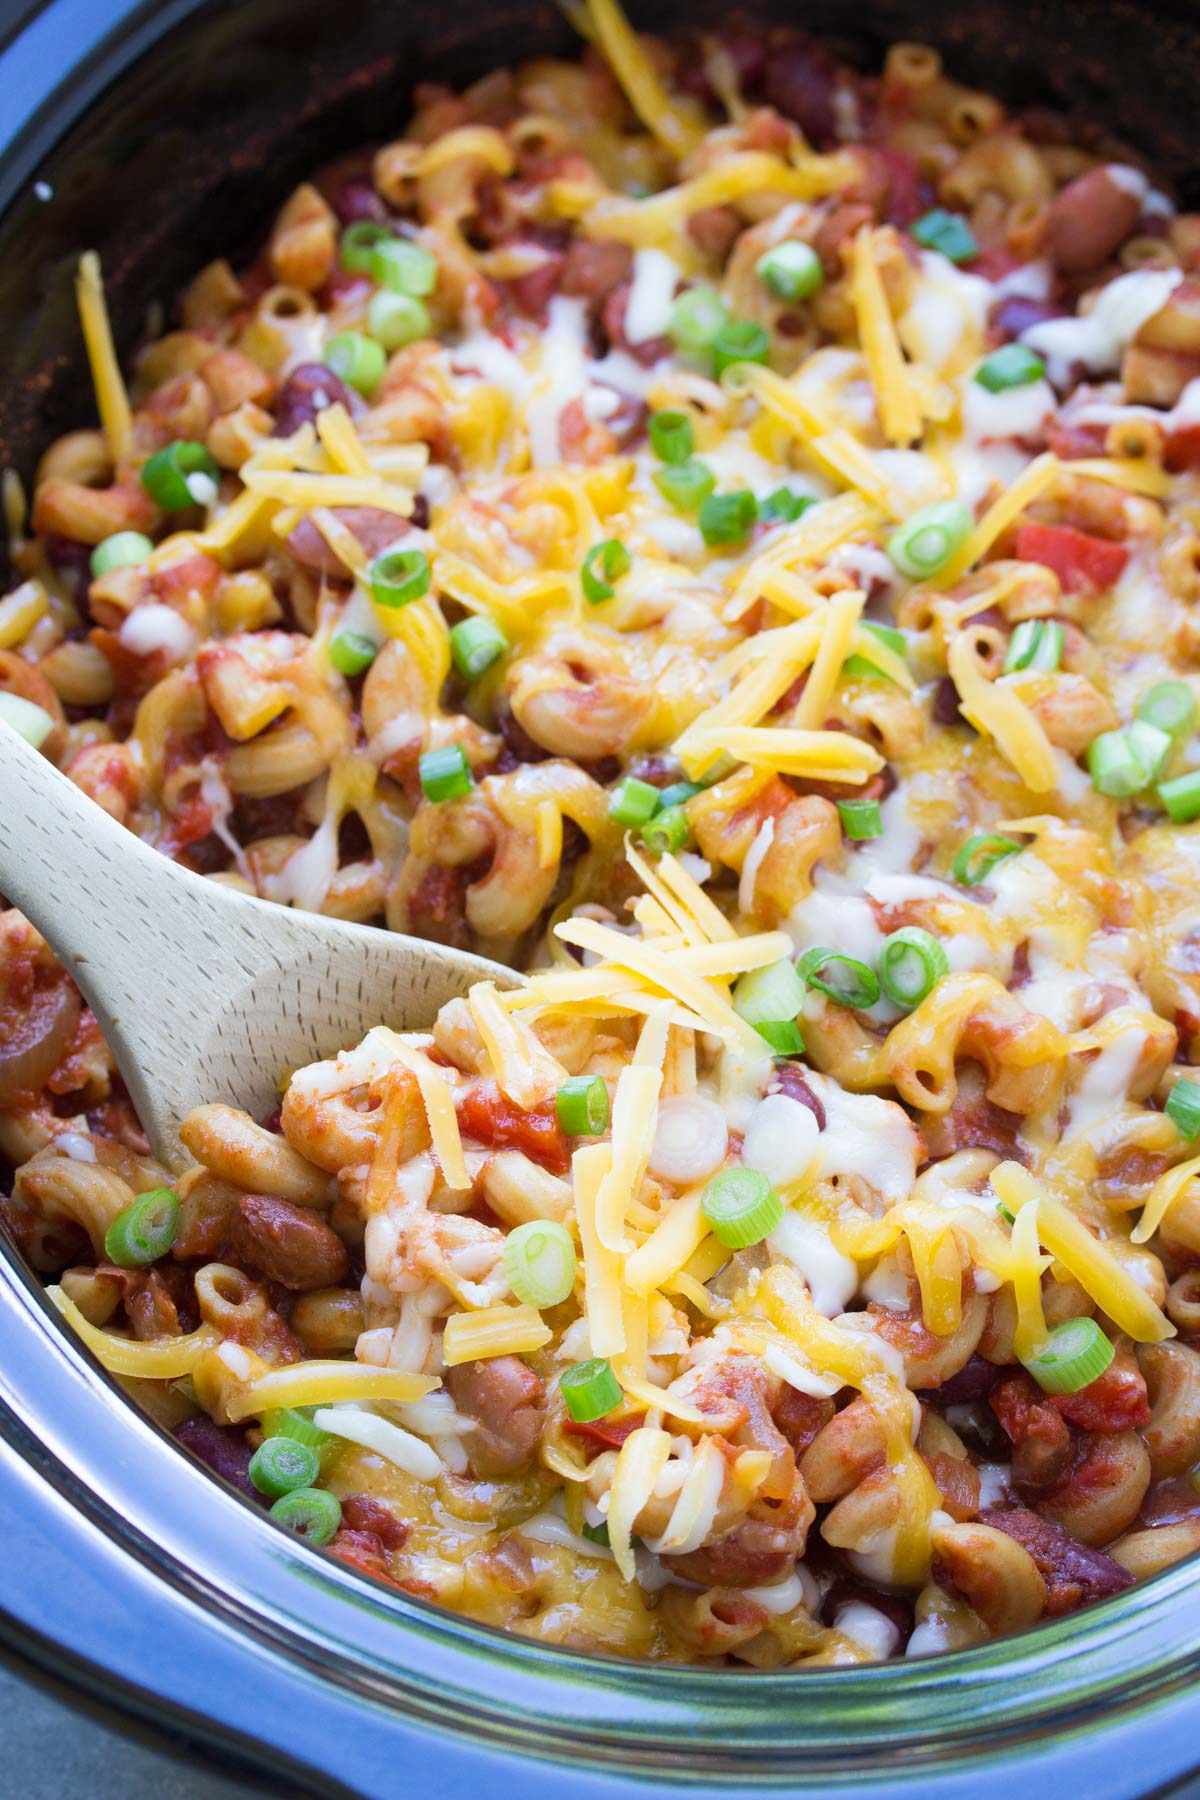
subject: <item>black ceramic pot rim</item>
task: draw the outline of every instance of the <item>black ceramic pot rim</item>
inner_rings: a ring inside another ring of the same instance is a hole
[[[23,1545],[19,1559],[0,1551],[0,1638],[33,1664],[136,1719],[243,1752],[279,1773],[337,1792],[384,1796],[420,1786],[443,1796],[637,1796],[684,1784],[714,1795],[765,1791],[952,1796],[1049,1800],[1071,1787],[1095,1800],[1126,1800],[1178,1780],[1200,1761],[1200,1623],[1194,1566],[1184,1564],[1088,1612],[966,1654],[880,1667],[793,1674],[655,1666],[575,1654],[488,1629],[384,1587],[295,1542],[185,1458],[61,1328],[37,1286],[6,1244],[0,1257],[0,1546]],[[116,77],[203,0],[96,7],[93,0],[50,0],[0,53],[0,91],[15,110],[0,177],[0,208],[23,188],[60,135]],[[60,81],[61,45],[69,46],[70,75]]]

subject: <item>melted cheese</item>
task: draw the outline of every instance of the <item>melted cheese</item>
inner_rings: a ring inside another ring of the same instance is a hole
[[[81,257],[76,283],[76,299],[95,392],[99,418],[114,464],[127,462],[132,452],[132,413],[117,359],[104,295],[99,258],[95,252],[89,250]]]
[[[443,1339],[443,1358],[448,1367],[505,1355],[523,1355],[541,1348],[550,1341],[552,1334],[535,1307],[525,1305],[497,1305],[469,1312],[452,1313],[447,1319]]]
[[[875,233],[863,227],[854,240],[851,268],[851,292],[858,323],[859,338],[865,353],[884,435],[894,444],[907,445],[922,435],[922,412],[899,341],[875,258]]]

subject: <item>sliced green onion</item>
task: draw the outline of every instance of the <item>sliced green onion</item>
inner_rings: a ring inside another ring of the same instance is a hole
[[[622,1388],[608,1361],[597,1357],[568,1368],[560,1377],[559,1384],[570,1417],[574,1423],[590,1423],[608,1414],[622,1401]]]
[[[1136,718],[1166,732],[1175,739],[1188,736],[1195,730],[1198,714],[1197,703],[1191,688],[1182,680],[1170,680],[1154,685],[1140,699],[1136,708]]]
[[[762,1241],[777,1228],[783,1217],[784,1209],[780,1197],[766,1176],[759,1171],[744,1167],[733,1167],[722,1170],[707,1183],[701,1202],[701,1213],[720,1243],[731,1249],[747,1248]]]
[[[693,459],[685,463],[667,466],[653,472],[653,480],[665,498],[681,512],[696,513],[715,487],[715,474],[701,461]]]
[[[687,781],[681,781],[670,784],[659,791],[658,800],[658,810],[664,811],[676,806],[683,805],[705,789],[701,784]]]
[[[135,566],[145,562],[155,548],[152,542],[145,534],[134,531],[124,531],[112,535],[96,546],[91,555],[90,568],[93,578],[99,578],[120,567]]]
[[[950,261],[957,263],[971,259],[979,254],[978,244],[967,221],[959,215],[939,208],[930,211],[912,225],[911,234],[922,247],[938,251]]]
[[[648,423],[648,435],[652,450],[667,465],[680,465],[689,461],[693,454],[694,438],[691,417],[684,411],[666,410],[651,414]]]
[[[418,765],[420,784],[425,797],[432,803],[437,804],[461,798],[471,792],[474,784],[470,765],[463,747],[457,743],[426,752],[420,756]]]
[[[911,1011],[921,1003],[948,971],[948,962],[944,949],[928,931],[912,925],[893,932],[884,940],[877,962],[879,984],[887,998],[906,1011]]]
[[[335,1447],[339,1440],[314,1423],[309,1409],[281,1408],[264,1415],[261,1422],[264,1435],[273,1438],[287,1438],[310,1448],[323,1458],[326,1452]]]
[[[556,1117],[561,1128],[568,1136],[599,1136],[607,1129],[610,1117],[610,1101],[607,1087],[602,1075],[573,1075],[558,1088],[555,1099]]]
[[[668,853],[673,854],[686,847],[691,837],[691,827],[683,805],[676,805],[658,811],[640,830],[641,839],[655,857]]]
[[[785,958],[773,964],[747,972],[739,978],[732,992],[732,1003],[738,1014],[750,1024],[761,1029],[764,1025],[794,1020],[804,1002],[805,994],[804,983],[791,961]]]
[[[894,627],[865,620],[863,628],[878,637],[880,641],[902,659],[907,656],[907,645],[903,632]],[[871,662],[869,656],[856,653],[848,657],[843,664],[843,674],[848,676],[881,679],[889,679],[878,666]]]
[[[196,442],[178,441],[150,456],[141,469],[140,478],[145,492],[165,511],[179,510],[197,505],[210,505],[217,495],[220,469],[204,445]]]
[[[996,1212],[1003,1220],[1011,1226],[1015,1225],[1016,1221],[1016,1215],[1002,1202],[998,1201],[996,1204]]]
[[[715,372],[719,377],[724,370],[738,363],[765,364],[770,348],[770,337],[762,327],[752,322],[732,320],[721,328],[712,344]]]
[[[749,536],[758,517],[757,501],[749,490],[739,490],[732,493],[711,495],[702,502],[699,517],[700,529],[706,544],[711,547],[741,543]]]
[[[668,324],[668,334],[679,348],[692,351],[707,351],[729,318],[728,306],[716,291],[707,287],[694,287],[680,294],[673,303]]]
[[[538,1219],[518,1225],[506,1238],[503,1255],[503,1268],[511,1290],[520,1302],[539,1308],[558,1305],[572,1293],[575,1281],[577,1264],[575,1248],[570,1232],[558,1221]]]
[[[0,691],[0,721],[13,729],[35,749],[39,749],[54,728],[55,722],[53,716],[44,709],[18,695],[5,691]]]
[[[795,1020],[777,1021],[765,1021],[758,1024],[756,1029],[776,1057],[787,1057],[800,1055],[804,1049],[804,1041]]]
[[[853,841],[862,841],[880,837],[883,833],[883,827],[880,803],[876,800],[853,800],[836,802],[842,826],[847,838]]]
[[[382,345],[363,333],[343,332],[334,335],[325,346],[322,360],[338,377],[368,399],[374,394],[383,376],[386,365],[386,356]]]
[[[339,254],[342,267],[349,272],[360,274],[373,274],[373,258],[376,248],[383,243],[392,239],[394,235],[385,223],[362,220],[353,222],[344,229],[340,242]]]
[[[989,391],[995,393],[1030,384],[1042,378],[1045,371],[1044,362],[1025,345],[1013,342],[1002,346],[983,360],[975,372],[974,380]]]
[[[1024,1360],[1024,1366],[1046,1393],[1058,1395],[1074,1393],[1088,1386],[1106,1371],[1115,1356],[1115,1347],[1091,1317],[1074,1317],[1055,1326],[1037,1354]]]
[[[619,539],[611,538],[592,545],[583,559],[580,579],[584,596],[590,604],[597,605],[614,597],[615,589],[612,582],[628,572],[633,563],[630,553]]]
[[[1159,785],[1157,791],[1161,803],[1175,823],[1188,823],[1200,817],[1200,770],[1193,770]]]
[[[367,570],[367,581],[374,604],[390,609],[401,607],[420,599],[429,591],[431,584],[430,565],[425,552],[415,549],[390,550],[372,560]]]
[[[755,266],[757,276],[774,296],[783,301],[794,302],[809,298],[821,288],[825,276],[820,256],[805,242],[789,241],[772,247],[759,258]]]
[[[802,982],[815,989],[840,1006],[856,1009],[870,1007],[878,1001],[880,992],[879,980],[867,964],[830,948],[821,946],[812,948],[802,956],[796,969]]]
[[[659,805],[660,790],[637,777],[625,776],[613,790],[609,800],[608,815],[613,821],[627,828],[636,829],[645,824],[654,814]]]
[[[581,1528],[581,1535],[588,1541],[607,1548],[611,1547],[609,1529],[606,1521],[601,1521],[599,1525],[594,1526],[584,1523]],[[638,1543],[638,1539],[631,1539],[631,1543]]]
[[[298,1489],[311,1488],[320,1473],[320,1459],[315,1449],[293,1438],[285,1436],[266,1437],[251,1458],[248,1471],[252,1483],[259,1492],[275,1500]]]
[[[1169,734],[1142,720],[1136,720],[1129,727],[1100,734],[1088,748],[1088,766],[1093,785],[1098,792],[1114,798],[1127,798],[1139,793],[1156,778],[1172,748],[1172,740]]]
[[[388,354],[431,335],[432,327],[429,313],[422,301],[408,294],[386,291],[381,291],[372,296],[368,306],[367,323],[371,337],[379,342]]]
[[[983,882],[998,864],[1015,854],[1019,854],[1024,847],[1021,843],[1001,834],[991,833],[977,833],[968,838],[956,853],[952,868],[955,881],[967,886],[976,886]]]
[[[336,631],[330,641],[328,654],[330,663],[336,671],[348,677],[354,677],[364,672],[374,661],[378,647],[372,639],[364,634],[351,630],[343,629]]]
[[[1064,627],[1058,620],[1028,619],[1020,622],[1012,633],[1007,649],[1004,667],[1005,674],[1026,670],[1053,672],[1059,668],[1064,648]]]
[[[158,1260],[171,1248],[176,1236],[179,1214],[179,1201],[175,1192],[168,1188],[157,1188],[144,1193],[116,1216],[107,1228],[104,1239],[105,1254],[110,1262],[124,1268],[142,1268]]]
[[[438,277],[438,265],[434,256],[421,246],[410,241],[390,236],[376,243],[371,258],[371,271],[382,287],[402,295],[420,298],[433,293]]]
[[[270,1516],[314,1547],[322,1547],[333,1539],[341,1525],[341,1506],[335,1496],[323,1489],[310,1487],[295,1490],[282,1496],[270,1507]]]
[[[760,517],[764,523],[793,523],[817,502],[814,496],[797,494],[784,485],[770,493],[760,504]]]
[[[492,618],[482,615],[473,615],[457,623],[450,632],[450,648],[455,667],[464,680],[474,681],[505,654],[509,646],[507,638]]]
[[[1194,1140],[1200,1131],[1200,1084],[1186,1078],[1180,1078],[1173,1085],[1166,1101],[1164,1109],[1183,1137],[1190,1141]]]
[[[929,579],[947,565],[967,541],[973,526],[973,514],[962,501],[948,500],[934,503],[915,512],[890,537],[886,546],[888,556],[902,574],[913,580]]]

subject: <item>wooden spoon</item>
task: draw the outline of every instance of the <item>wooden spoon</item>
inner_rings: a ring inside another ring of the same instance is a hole
[[[0,892],[30,919],[74,978],[100,1024],[158,1160],[174,1171],[190,1161],[177,1140],[180,1121],[195,1105],[226,1102],[262,1118],[277,1102],[282,1075],[358,1042],[373,1024],[426,1030],[441,1005],[482,979],[513,986],[513,972],[474,955],[407,936],[293,910],[252,898],[179,867],[115,821],[12,729],[0,722]]]

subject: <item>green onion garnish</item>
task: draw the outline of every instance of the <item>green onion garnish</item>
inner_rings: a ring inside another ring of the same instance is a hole
[[[1194,1140],[1200,1131],[1200,1084],[1187,1078],[1178,1078],[1170,1091],[1164,1109],[1183,1137],[1190,1141]]]
[[[581,1535],[588,1541],[607,1548],[611,1547],[609,1529],[606,1521],[601,1521],[599,1525],[594,1526],[584,1523],[581,1528]],[[637,1543],[641,1540],[631,1539],[631,1543]]]
[[[1161,803],[1175,823],[1188,823],[1200,817],[1200,770],[1193,770],[1159,785],[1157,791]]]
[[[983,360],[975,372],[974,380],[989,391],[995,393],[1030,384],[1042,378],[1045,371],[1043,361],[1027,347],[1019,343],[1009,343],[996,350]]]
[[[1154,685],[1139,700],[1136,709],[1136,718],[1166,732],[1173,738],[1177,739],[1188,736],[1195,730],[1198,714],[1197,703],[1191,688],[1182,680],[1169,680]]]
[[[590,604],[597,605],[614,597],[614,581],[628,572],[632,564],[631,552],[617,539],[611,538],[592,545],[583,559],[580,579],[584,596]]]
[[[1003,672],[1007,674],[1025,670],[1052,672],[1059,668],[1064,648],[1064,627],[1056,620],[1028,619],[1020,622],[1013,632],[1008,644]]]
[[[314,1448],[288,1436],[266,1437],[251,1458],[248,1471],[252,1483],[259,1492],[274,1499],[299,1489],[312,1487],[320,1472],[320,1459]]]
[[[702,502],[699,518],[700,529],[706,544],[711,547],[741,543],[749,536],[758,517],[757,501],[749,490],[739,490],[732,493],[711,495]]]
[[[310,1415],[310,1409],[280,1408],[264,1415],[261,1421],[262,1429],[266,1437],[291,1439],[314,1450],[321,1458],[339,1442],[334,1436],[315,1424]]]
[[[377,246],[391,239],[393,234],[388,226],[380,222],[362,220],[353,222],[346,227],[341,237],[339,253],[342,267],[349,272],[360,274],[373,274],[373,254]]]
[[[374,604],[390,609],[401,607],[420,599],[429,591],[431,584],[430,565],[425,552],[415,549],[387,551],[373,560],[367,570],[367,581]]]
[[[894,627],[870,621],[864,621],[863,628],[878,637],[880,641],[902,659],[906,657],[907,645],[903,632]],[[845,676],[890,680],[866,655],[855,653],[844,660],[842,672]]]
[[[556,1117],[561,1128],[568,1136],[599,1136],[607,1128],[610,1117],[610,1101],[607,1087],[602,1075],[573,1075],[558,1088],[555,1098]]]
[[[842,826],[847,838],[853,841],[862,841],[880,837],[883,832],[883,827],[880,803],[876,800],[853,800],[836,802]]]
[[[150,456],[141,469],[140,478],[145,492],[165,511],[179,510],[196,505],[209,505],[217,497],[220,469],[204,445],[196,442],[178,441]]]
[[[597,1357],[568,1368],[560,1377],[559,1383],[570,1418],[577,1423],[590,1423],[612,1411],[622,1400],[622,1388],[608,1361]]]
[[[770,347],[769,335],[762,327],[752,322],[731,320],[721,328],[712,344],[715,372],[719,377],[724,370],[739,362],[763,364],[767,361]]]
[[[420,298],[432,293],[437,283],[438,265],[433,255],[421,246],[408,240],[388,236],[376,243],[371,256],[371,271],[381,286],[399,294]]]
[[[368,305],[367,322],[370,335],[389,353],[430,335],[432,328],[429,313],[422,301],[410,295],[384,290],[373,295]]]
[[[820,946],[812,948],[802,956],[797,967],[799,978],[808,986],[814,988],[838,1005],[854,1009],[861,1009],[874,1005],[879,999],[880,985],[875,973],[864,963],[828,947]]]
[[[381,344],[362,333],[343,332],[334,335],[325,346],[322,360],[338,377],[368,399],[374,394],[383,376],[386,365],[386,355]]]
[[[1002,1201],[996,1201],[996,1212],[1003,1220],[1011,1226],[1016,1224],[1016,1217],[1008,1207]]]
[[[660,790],[637,777],[626,776],[614,787],[609,800],[608,815],[614,822],[628,828],[637,829],[646,823],[654,814],[659,805]]]
[[[686,463],[692,456],[694,440],[691,417],[685,412],[676,410],[667,410],[653,413],[648,422],[648,437],[654,453],[666,464],[677,465]]]
[[[14,730],[35,749],[39,749],[54,728],[55,722],[53,716],[44,709],[18,695],[5,691],[0,691],[0,721]]]
[[[370,667],[376,656],[378,647],[372,639],[362,633],[342,628],[335,633],[330,641],[328,654],[331,666],[338,672],[347,677],[357,676]]]
[[[681,512],[696,513],[715,487],[715,474],[701,461],[693,459],[685,463],[667,466],[653,472],[653,480],[665,498]]]
[[[511,1290],[521,1303],[540,1308],[559,1304],[570,1295],[574,1287],[577,1264],[575,1248],[570,1232],[558,1221],[538,1219],[518,1225],[506,1238],[503,1255],[503,1268]]]
[[[784,1209],[780,1197],[766,1176],[759,1171],[744,1167],[732,1167],[721,1171],[708,1182],[701,1201],[701,1213],[720,1243],[733,1250],[750,1247],[764,1240],[782,1221]]]
[[[314,1547],[322,1547],[333,1539],[341,1525],[341,1506],[335,1496],[323,1489],[310,1487],[295,1490],[282,1496],[271,1507],[270,1516]]]
[[[968,260],[978,255],[979,247],[967,220],[958,215],[939,208],[930,211],[912,225],[911,234],[922,247],[939,252],[949,260],[956,263]]]
[[[886,547],[888,556],[902,574],[913,580],[929,579],[947,565],[967,541],[973,526],[973,514],[962,501],[948,500],[934,503],[915,512],[890,537]]]
[[[93,578],[99,578],[120,567],[140,565],[149,557],[154,547],[152,541],[143,534],[135,531],[124,531],[111,535],[96,546],[91,555],[90,568]]]
[[[659,791],[658,805],[660,810],[666,810],[674,806],[683,805],[705,789],[701,784],[687,781],[680,781],[668,785]]]
[[[763,523],[793,523],[817,502],[814,496],[797,494],[784,485],[770,493],[760,504],[759,514]]]
[[[707,287],[694,287],[680,294],[673,303],[668,325],[668,334],[679,348],[692,351],[707,351],[729,318],[728,306],[716,291]]]
[[[450,632],[450,648],[455,667],[464,680],[474,681],[505,654],[509,647],[507,639],[495,621],[485,615],[473,615],[457,623]]]
[[[1073,1317],[1054,1327],[1040,1350],[1023,1364],[1045,1392],[1057,1395],[1074,1393],[1088,1386],[1106,1371],[1115,1356],[1115,1347],[1091,1317]]]
[[[755,266],[758,277],[775,297],[786,302],[794,302],[809,298],[823,285],[824,273],[820,256],[805,242],[789,241],[772,247],[761,256]]]
[[[802,1006],[805,996],[804,984],[792,962],[785,958],[773,964],[747,972],[739,978],[732,992],[732,1003],[736,1012],[748,1023],[763,1031],[765,1026],[794,1021]]]
[[[142,1268],[158,1260],[171,1248],[177,1232],[180,1203],[175,1192],[168,1188],[157,1188],[144,1193],[116,1216],[107,1228],[104,1239],[105,1254],[111,1263],[127,1268]]]
[[[774,1057],[788,1057],[800,1055],[804,1049],[804,1041],[795,1020],[765,1021],[757,1025],[756,1029],[770,1048]]]
[[[925,929],[913,926],[899,929],[885,939],[879,954],[877,966],[879,984],[887,998],[903,1010],[911,1011],[921,1003],[948,971],[948,960],[940,943]]]
[[[691,838],[691,827],[683,805],[675,805],[658,811],[641,829],[640,838],[655,857],[668,853],[673,854],[686,847]]]
[[[424,795],[431,803],[438,804],[462,798],[473,790],[473,778],[470,765],[463,747],[457,743],[423,753],[420,757],[418,767],[420,783]]]
[[[1089,773],[1097,791],[1110,797],[1127,798],[1139,793],[1155,779],[1172,747],[1170,735],[1143,721],[1136,721],[1130,727],[1102,733],[1090,745],[1087,753]]]
[[[977,833],[968,838],[956,853],[952,868],[955,881],[967,886],[976,886],[983,882],[997,865],[1011,856],[1020,853],[1023,848],[1021,843],[1001,834],[991,833]]]

